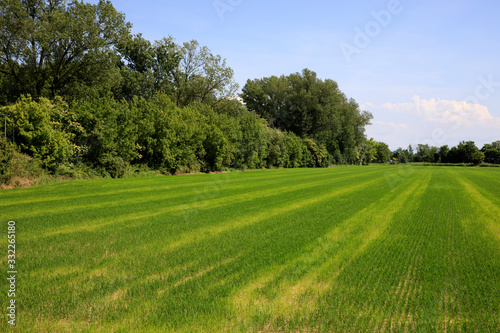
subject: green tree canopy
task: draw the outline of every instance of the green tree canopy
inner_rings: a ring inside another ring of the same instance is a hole
[[[80,90],[109,80],[110,70],[117,59],[112,47],[120,40],[129,34],[130,24],[125,21],[124,15],[116,11],[110,1],[100,0],[98,4],[93,5],[74,0],[70,2],[59,0],[36,0],[32,1],[12,0],[0,0],[0,68],[2,88],[4,94],[3,99],[12,102],[21,94],[29,94],[35,98],[73,94],[74,90]]]
[[[331,155],[339,161],[344,158],[349,164],[357,161],[356,148],[366,140],[364,133],[366,125],[370,124],[372,116],[369,112],[361,111],[358,104],[352,99],[348,99],[339,89],[337,83],[331,79],[324,80],[318,79],[316,73],[305,68],[302,72],[279,77],[273,76],[260,79],[248,80],[242,91],[242,97],[250,111],[254,111],[267,120],[270,126],[285,131],[290,131],[304,138],[313,138],[319,143],[325,145]]]
[[[172,37],[164,38],[152,44],[140,34],[130,36],[120,42],[117,47],[122,59],[121,65],[122,81],[119,90],[114,93],[119,98],[123,98],[130,100],[135,96],[140,96],[146,98],[150,98],[154,95],[159,92],[166,94],[173,91],[173,70],[179,66],[180,56],[177,46]]]
[[[490,144],[485,144],[481,150],[484,153],[485,157],[484,156],[484,161],[488,163],[500,164],[500,140],[498,141],[493,142]]]
[[[378,163],[387,163],[391,157],[391,152],[387,144],[383,142],[378,142],[371,138],[368,142],[371,148],[372,160],[376,161]]]
[[[457,162],[469,163],[473,163],[474,157],[473,159],[474,153],[479,150],[473,141],[462,141],[458,144],[457,149]]]
[[[218,101],[234,94],[239,87],[233,78],[234,72],[231,68],[227,66],[225,59],[222,59],[220,55],[215,55],[205,46],[201,47],[197,41],[193,40],[190,42],[186,42],[181,46],[177,44],[175,52],[179,55],[180,59],[179,64],[172,70],[173,82],[172,98],[178,106],[185,106],[195,102],[201,102],[213,105]]]

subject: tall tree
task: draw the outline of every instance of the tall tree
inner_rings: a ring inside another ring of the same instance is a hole
[[[118,50],[122,58],[121,67],[121,74],[123,79],[119,88],[115,93],[117,98],[125,98],[130,101],[134,96],[140,96],[146,98],[150,98],[154,95],[159,92],[166,94],[173,91],[173,70],[178,67],[180,61],[180,57],[177,46],[172,37],[164,38],[158,41],[153,44],[149,41],[142,37],[142,33],[136,35],[131,35],[126,39],[119,43]]]
[[[500,164],[500,141],[496,141],[490,144],[485,144],[481,150],[483,152],[485,156],[484,161],[488,163]]]
[[[242,96],[249,110],[254,111],[266,119],[271,126],[286,131],[291,131],[303,138],[313,138],[319,143],[325,145],[329,152],[337,162],[344,162],[354,163],[358,161],[357,149],[365,140],[364,129],[370,122],[372,115],[368,112],[360,110],[359,106],[353,99],[349,99],[340,91],[336,82],[328,79],[323,81],[317,78],[316,73],[305,68],[302,72],[279,77],[274,76],[260,79],[248,80],[242,91]]]
[[[450,150],[448,146],[449,145],[442,145],[438,150],[439,161],[442,163],[447,163],[448,161],[448,154]]]
[[[458,144],[457,149],[459,162],[466,163],[473,163],[473,156],[476,151],[478,151],[477,147],[473,141],[462,141]]]
[[[387,163],[389,160],[391,156],[391,152],[387,144],[382,142],[374,142],[371,144],[374,146],[375,150],[374,159],[379,163]],[[373,141],[373,139],[369,140]]]
[[[228,97],[234,94],[239,87],[233,78],[234,73],[232,69],[227,66],[225,59],[222,59],[220,55],[215,55],[206,47],[201,47],[197,41],[194,40],[190,42],[186,42],[181,46],[178,45],[176,51],[180,58],[178,66],[172,70],[173,82],[173,99],[178,106],[185,106],[196,101],[213,105],[223,98]]]
[[[128,35],[131,25],[125,21],[124,15],[116,11],[110,1],[100,0],[98,4],[93,5],[74,0],[68,3],[62,0],[0,0],[0,71],[5,78],[1,79],[3,91],[7,91],[10,99],[17,99],[19,94],[30,94],[37,99],[41,97],[53,97],[58,94],[68,94],[98,84],[109,85],[110,76],[117,59],[113,46],[121,39]]]

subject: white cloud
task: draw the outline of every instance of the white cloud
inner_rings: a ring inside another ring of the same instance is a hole
[[[364,103],[374,115],[373,125],[367,128],[367,135],[381,141],[385,139],[391,148],[404,147],[409,144],[422,143],[438,146],[445,144],[454,145],[463,140],[474,140],[478,146],[500,139],[500,118],[493,116],[485,106],[461,101],[438,99],[422,99],[418,96],[414,96],[410,102],[400,103],[387,103],[377,106],[370,103]],[[386,119],[397,119],[396,122],[377,120],[378,116]]]
[[[417,115],[427,122],[433,122],[444,123],[455,122],[459,119],[466,123],[473,123],[478,121],[495,119],[484,105],[474,104],[463,101],[458,101],[438,99],[437,100],[433,98],[428,100],[422,99],[418,96],[414,96],[411,103],[386,103],[381,106],[386,109],[397,112],[408,113]]]
[[[377,120],[373,121],[372,120],[372,124],[378,126],[387,130],[390,131],[402,132],[408,129],[408,125],[403,123],[386,122],[380,121],[375,121]]]

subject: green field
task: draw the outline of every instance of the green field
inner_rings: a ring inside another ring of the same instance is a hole
[[[7,221],[16,220],[16,279],[17,331],[22,332],[161,332],[170,331],[201,332],[276,332],[280,331],[321,332],[500,332],[500,168],[370,166],[314,169],[263,170],[220,174],[69,182],[0,192],[2,268],[7,275]],[[1,279],[2,309],[7,309],[8,280]],[[6,317],[3,313],[0,331],[7,331]]]

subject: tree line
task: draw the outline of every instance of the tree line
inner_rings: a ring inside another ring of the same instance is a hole
[[[478,165],[482,163],[500,164],[500,141],[496,141],[489,144],[485,144],[480,150],[473,141],[461,141],[458,145],[450,148],[447,144],[439,147],[430,146],[427,144],[419,144],[415,146],[409,145],[407,149],[399,148],[393,152],[392,157],[403,163],[412,162],[443,163],[462,164],[471,164]]]

